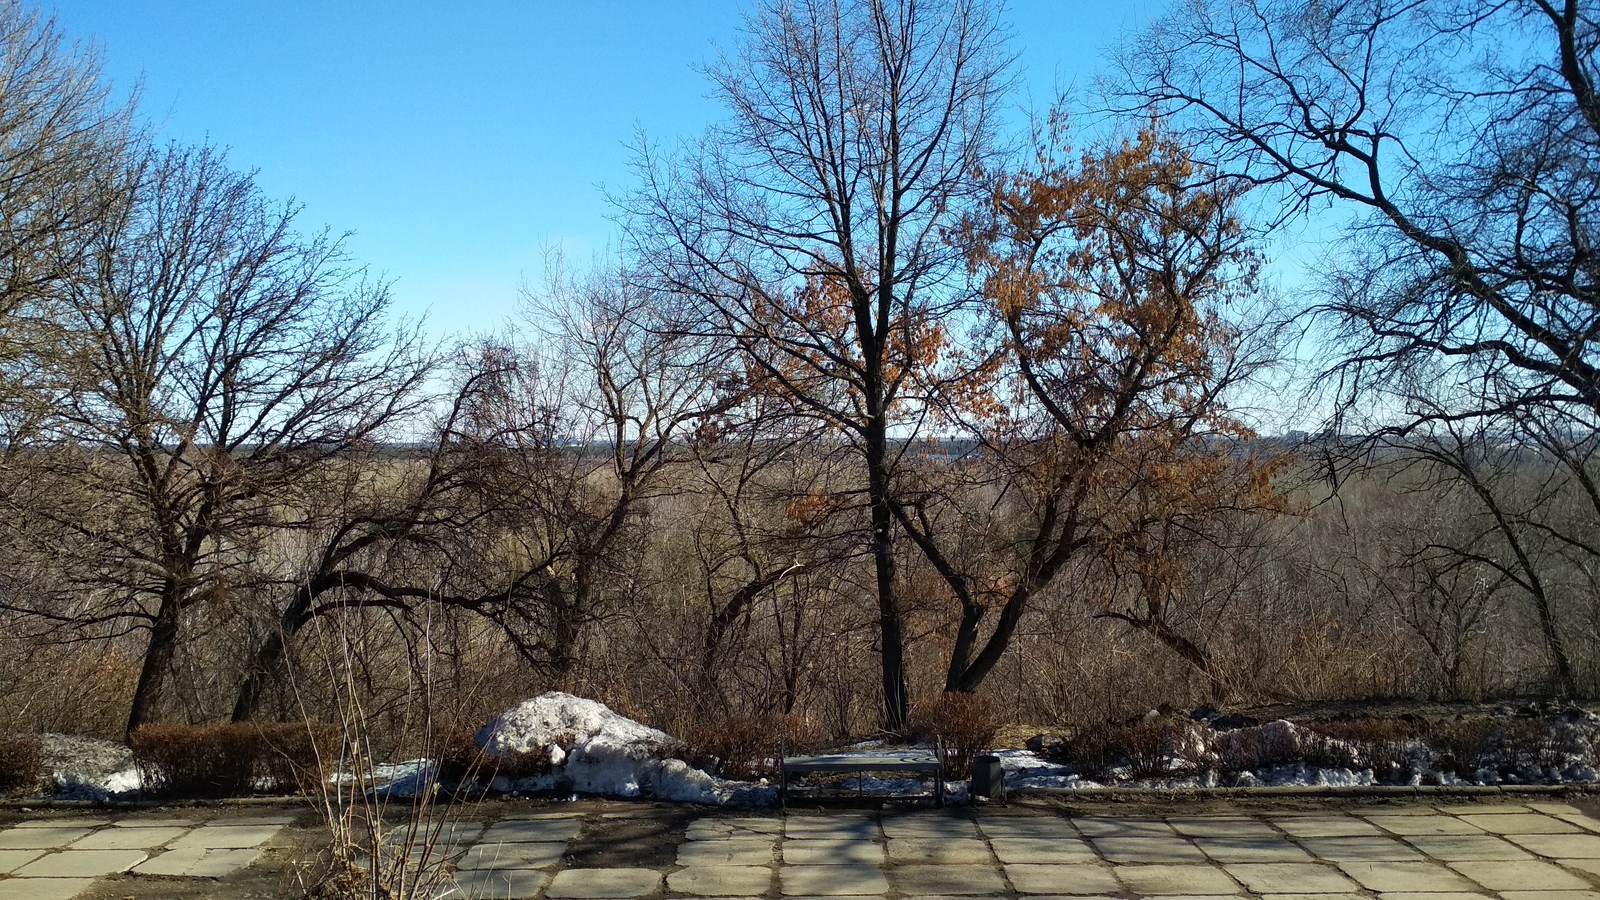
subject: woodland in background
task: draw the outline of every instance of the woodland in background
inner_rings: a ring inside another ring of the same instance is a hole
[[[144,724],[337,718],[341,677],[356,682],[389,741],[408,731],[420,695],[440,728],[474,727],[515,701],[558,687],[683,736],[733,716],[796,715],[833,738],[907,729],[913,705],[948,692],[981,692],[1011,721],[1044,726],[1123,720],[1162,704],[1242,705],[1290,699],[1592,697],[1600,692],[1597,230],[1600,142],[1593,11],[1574,3],[1184,2],[1112,60],[1100,92],[1116,115],[1081,127],[1063,102],[1019,136],[1005,127],[1013,74],[1000,12],[981,0],[793,0],[755,3],[743,43],[709,69],[729,118],[692,143],[638,147],[639,185],[619,199],[624,250],[585,269],[553,259],[519,326],[437,347],[389,315],[388,289],[213,148],[161,145],[112,94],[96,60],[19,2],[0,4],[0,626],[0,731],[124,735]],[[1312,221],[1332,245],[1289,292],[1268,273]],[[1261,420],[1298,421],[1311,435],[1259,436]]]

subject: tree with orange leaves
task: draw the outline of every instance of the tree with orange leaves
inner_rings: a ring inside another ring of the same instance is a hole
[[[1215,533],[1227,510],[1275,509],[1280,505],[1269,480],[1274,465],[1236,452],[1251,431],[1229,408],[1235,393],[1272,359],[1271,329],[1246,317],[1261,307],[1260,258],[1236,212],[1243,185],[1214,178],[1154,123],[1118,146],[1071,159],[1059,116],[1043,134],[1034,167],[992,177],[988,205],[962,230],[972,271],[982,282],[984,354],[989,365],[943,410],[977,437],[982,452],[956,476],[988,482],[1010,527],[994,529],[982,548],[951,546],[945,536],[974,534],[973,523],[952,527],[951,516],[972,517],[935,478],[900,492],[896,516],[960,605],[945,689],[973,691],[1000,660],[1032,600],[1065,571],[1099,571],[1103,586],[1114,572],[1140,572],[1149,597],[1170,598],[1181,583],[1179,562],[1159,535]],[[1155,604],[1120,616],[1182,652],[1187,649]],[[1079,586],[1110,608],[1121,592]]]

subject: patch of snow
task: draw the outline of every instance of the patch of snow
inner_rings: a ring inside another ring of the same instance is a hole
[[[741,789],[741,783],[722,781],[677,759],[663,757],[677,742],[665,733],[618,714],[601,703],[561,692],[549,692],[521,703],[490,721],[474,737],[487,755],[498,756],[548,752],[553,763],[550,773],[517,778],[497,777],[491,785],[497,791],[525,793],[571,792],[620,797],[646,796],[660,800],[718,805],[737,795],[749,797],[752,791]]]
[[[66,800],[125,800],[138,798],[142,789],[142,778],[128,747],[119,743],[87,737],[52,733],[39,734],[42,760],[52,786],[51,798]]]

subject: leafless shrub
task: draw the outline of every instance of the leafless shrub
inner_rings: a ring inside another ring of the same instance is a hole
[[[1468,718],[1433,725],[1426,733],[1426,739],[1434,754],[1434,768],[1449,771],[1462,778],[1471,778],[1492,750],[1497,730],[1495,722],[1488,718]]]
[[[23,736],[15,738],[0,740],[0,795],[16,793],[26,794],[36,792],[44,775],[41,741],[35,736]]]
[[[969,777],[973,757],[991,748],[1002,724],[989,700],[979,695],[960,692],[944,692],[937,697],[919,703],[913,711],[911,720],[914,733],[922,740],[941,743],[946,750],[945,765],[946,777],[957,779]]]

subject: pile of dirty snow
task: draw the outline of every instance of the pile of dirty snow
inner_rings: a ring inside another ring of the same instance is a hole
[[[123,744],[86,737],[52,733],[39,734],[43,765],[52,783],[52,799],[101,801],[133,799],[138,796],[142,786],[142,780],[130,749]]]
[[[549,773],[514,778],[498,775],[491,787],[500,792],[578,793],[623,797],[645,796],[661,800],[721,805],[747,785],[721,781],[679,759],[662,757],[679,743],[665,733],[618,714],[601,703],[560,692],[549,692],[521,703],[488,722],[474,738],[489,757],[525,757],[530,754],[549,754],[551,765]]]

